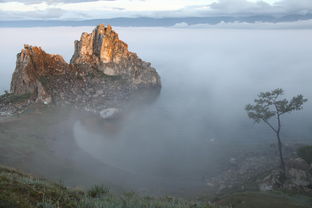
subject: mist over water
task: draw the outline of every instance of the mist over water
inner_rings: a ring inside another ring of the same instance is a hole
[[[166,178],[173,184],[177,181],[200,181],[203,177],[216,174],[220,164],[241,148],[251,146],[256,149],[257,145],[264,143],[268,144],[275,141],[271,131],[262,125],[256,125],[248,119],[244,108],[246,104],[251,103],[259,92],[280,88],[284,89],[287,96],[302,94],[311,101],[304,105],[303,111],[285,115],[283,122],[283,131],[282,135],[285,140],[299,141],[311,139],[312,87],[311,83],[312,71],[312,30],[236,30],[153,28],[113,28],[119,33],[120,39],[128,43],[130,50],[136,52],[143,60],[151,62],[161,76],[162,88],[159,98],[152,104],[139,107],[126,113],[113,132],[108,129],[101,131],[92,131],[78,120],[73,127],[75,140],[81,149],[103,163],[133,174],[138,174],[147,180],[153,178]],[[26,43],[42,46],[45,52],[63,55],[68,61],[73,53],[73,41],[79,38],[83,31],[91,32],[91,27],[60,27],[56,28],[0,28],[3,37],[0,41],[3,49],[0,53],[0,90],[9,89],[9,84],[15,65],[15,56]]]

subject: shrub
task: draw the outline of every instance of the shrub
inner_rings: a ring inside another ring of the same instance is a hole
[[[92,187],[88,192],[88,196],[93,197],[91,198],[96,198],[100,197],[109,193],[109,188],[106,187],[102,185],[96,185]]]
[[[12,104],[24,102],[25,101],[31,98],[32,94],[31,93],[21,94],[23,95],[18,95],[11,93],[6,93],[8,94],[1,95],[0,98],[0,103],[7,104],[14,103]]]
[[[309,164],[311,164],[312,162],[312,146],[304,146],[300,148],[297,151],[298,156],[303,159]]]

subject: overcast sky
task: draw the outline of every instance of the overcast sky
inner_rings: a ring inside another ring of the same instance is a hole
[[[124,17],[187,17],[194,16],[198,17],[207,16],[219,16],[223,15],[230,16],[269,15],[283,16],[284,15],[301,14],[303,15],[312,13],[312,0],[0,0],[0,20],[16,20],[43,19],[72,20],[95,19],[105,18]]]

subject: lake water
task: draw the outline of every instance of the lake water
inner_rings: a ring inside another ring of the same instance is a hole
[[[264,143],[268,144],[275,141],[271,131],[262,124],[256,125],[248,119],[243,107],[247,104],[251,103],[258,93],[277,88],[283,88],[287,97],[302,94],[310,100],[305,106],[303,111],[285,115],[283,121],[283,140],[299,141],[311,139],[312,85],[312,30],[249,30],[165,28],[115,28],[121,39],[128,43],[130,50],[136,52],[143,60],[151,62],[161,76],[162,88],[159,98],[152,104],[130,112],[124,119],[115,134],[90,132],[78,121],[73,127],[75,139],[78,145],[95,159],[107,164],[131,173],[163,178],[200,181],[203,176],[216,174],[216,169],[223,156],[229,157],[235,148],[251,145],[256,149],[257,145]],[[0,91],[9,89],[10,78],[15,66],[16,53],[20,51],[24,43],[40,46],[47,52],[63,55],[68,62],[73,52],[73,42],[80,37],[81,32],[90,32],[92,27],[57,27],[53,28],[0,28],[2,49],[0,53]]]

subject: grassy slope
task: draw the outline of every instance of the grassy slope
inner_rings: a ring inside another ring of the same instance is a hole
[[[49,182],[45,180],[21,173],[16,170],[0,166],[0,208],[33,208],[37,207],[46,208],[62,207],[67,208],[105,208],[103,207],[112,208],[157,208],[189,208],[193,207],[200,208],[210,208],[214,207],[206,203],[186,201],[169,197],[161,198],[158,199],[149,197],[140,197],[133,193],[128,193],[118,196],[112,194],[101,186],[95,187],[87,193],[82,191],[69,189],[59,184]]]
[[[97,186],[86,192],[79,190],[70,189],[60,184],[53,183],[28,175],[22,173],[16,170],[0,166],[0,208],[55,208],[59,207],[64,208],[136,208],[209,208],[216,207],[206,203],[195,201],[189,201],[168,197],[161,198],[143,197],[139,196],[134,193],[128,193],[118,196],[110,193],[109,190],[101,186]],[[257,192],[247,192],[230,195],[217,202],[218,206],[224,206],[234,208],[305,208],[312,207],[312,199],[308,197],[290,195],[274,192],[263,193]]]
[[[279,192],[244,192],[233,194],[220,200],[216,203],[220,205],[225,205],[229,206],[233,208],[307,208],[312,207],[312,197],[300,195],[291,195]]]

